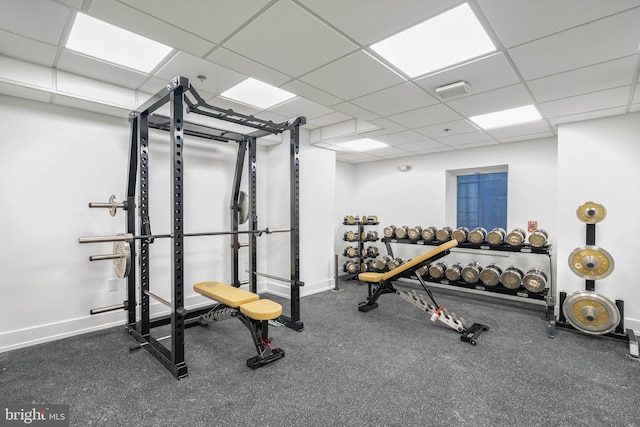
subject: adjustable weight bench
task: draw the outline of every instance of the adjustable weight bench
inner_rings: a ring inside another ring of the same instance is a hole
[[[275,361],[285,356],[284,350],[271,347],[271,340],[268,335],[268,322],[278,318],[282,312],[282,306],[274,301],[266,299],[260,299],[260,295],[218,282],[200,282],[193,286],[195,291],[218,302],[214,308],[200,317],[200,323],[204,324],[233,317],[238,318],[251,332],[258,355],[247,360],[247,366],[254,370],[260,367]]]
[[[358,309],[362,312],[368,312],[378,307],[377,299],[383,294],[393,293],[398,295],[405,300],[430,314],[432,322],[440,321],[463,335],[460,339],[473,345],[477,344],[476,338],[484,331],[488,331],[488,326],[476,323],[467,328],[463,319],[450,312],[443,306],[438,305],[433,295],[427,286],[422,276],[417,270],[449,254],[450,249],[458,245],[458,240],[450,240],[419,256],[385,273],[367,272],[358,274],[358,279],[368,285],[368,294],[367,301],[360,303]],[[414,291],[398,290],[393,285],[394,281],[401,278],[409,278],[414,276],[417,278],[433,303],[427,301]]]

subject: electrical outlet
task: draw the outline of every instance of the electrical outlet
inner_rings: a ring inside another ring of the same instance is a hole
[[[117,291],[118,289],[118,279],[112,278],[114,279],[109,279],[109,291]]]

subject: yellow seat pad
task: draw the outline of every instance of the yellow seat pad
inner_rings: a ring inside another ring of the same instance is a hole
[[[431,258],[458,245],[458,241],[454,239],[444,243],[438,246],[432,250],[421,255],[401,265],[396,268],[385,273],[374,273],[368,272],[358,274],[358,279],[365,282],[374,283],[378,283],[392,279],[404,272],[422,264]]]
[[[369,272],[365,272],[358,275],[358,279],[365,282],[374,283],[379,283],[384,273]]]
[[[203,295],[233,308],[236,308],[244,304],[250,303],[259,300],[259,295],[254,293],[225,284],[217,282],[201,282],[193,285],[193,289],[197,292]]]
[[[282,312],[282,307],[280,304],[268,299],[262,299],[244,304],[239,307],[241,313],[252,319],[259,320],[270,320],[278,318]]]

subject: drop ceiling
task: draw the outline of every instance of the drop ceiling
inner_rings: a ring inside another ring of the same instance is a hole
[[[467,0],[497,48],[494,52],[431,74],[411,79],[371,51],[371,45],[465,2],[448,0],[254,0],[248,1],[194,0],[3,0],[3,12],[0,16],[0,93],[124,117],[178,74],[186,77],[210,104],[278,121],[305,115],[313,144],[332,149],[334,141],[357,135],[385,142],[389,147],[364,153],[337,151],[337,160],[355,163],[465,149],[556,136],[558,124],[640,111],[639,73],[640,69],[640,0]],[[173,52],[156,68],[147,74],[119,67],[68,51],[64,46],[76,13],[81,12],[173,47]],[[249,76],[296,94],[295,99],[263,111],[220,98],[220,94]],[[543,117],[542,121],[483,131],[467,120],[471,116],[527,105],[534,104]],[[462,80],[469,84],[471,92],[445,99],[436,94],[435,88]]]

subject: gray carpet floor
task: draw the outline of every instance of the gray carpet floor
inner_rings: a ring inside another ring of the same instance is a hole
[[[640,426],[640,361],[629,356],[627,343],[603,337],[594,337],[559,328],[555,339],[546,338],[546,322],[540,307],[437,289],[433,291],[438,301],[469,322],[486,323],[491,329],[480,337],[476,347],[462,342],[458,333],[440,324],[432,324],[424,313],[395,295],[382,295],[379,308],[364,314],[357,310],[358,302],[365,300],[366,288],[353,282],[341,282],[342,293],[326,292],[302,298],[301,314],[305,329],[299,333],[284,327],[270,329],[275,345],[285,349],[286,357],[252,372],[244,361],[256,354],[248,331],[236,318],[186,330],[186,358],[190,376],[178,381],[145,350],[129,353],[128,348],[133,342],[122,326],[0,354],[0,404],[69,404],[71,426],[561,426]]]

